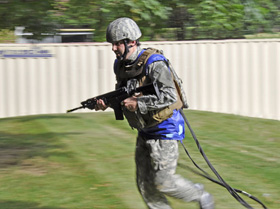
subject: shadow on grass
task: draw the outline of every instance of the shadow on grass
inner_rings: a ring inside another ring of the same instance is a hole
[[[31,116],[15,118],[11,118],[0,120],[0,168],[5,168],[13,166],[20,165],[24,160],[33,158],[38,157],[47,158],[50,156],[61,156],[71,158],[72,153],[68,151],[61,139],[66,138],[70,135],[77,135],[81,133],[73,132],[52,132],[38,121],[43,120],[62,119],[62,122],[71,118],[77,118],[73,116],[69,117],[52,115],[45,115],[41,116]],[[8,131],[4,128],[7,123],[9,126]],[[26,123],[29,123],[29,126],[25,126]],[[18,128],[23,130],[18,131]],[[54,130],[56,125],[54,123]],[[1,124],[3,125],[1,129]]]
[[[0,200],[0,204],[1,208],[6,209],[66,209],[65,207],[61,208],[61,207],[42,206],[41,206],[37,203],[31,202],[15,201],[4,201]]]
[[[15,120],[21,122],[26,122],[35,120],[58,119],[65,119],[63,120],[73,119],[80,118],[76,115],[64,114],[53,115],[51,114],[47,114],[43,115],[39,115],[23,116],[12,118],[8,118],[4,120]]]

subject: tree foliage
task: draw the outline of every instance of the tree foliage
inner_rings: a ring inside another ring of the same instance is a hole
[[[94,41],[105,41],[105,33],[107,25],[116,18],[125,16],[134,19],[138,24],[143,32],[143,36],[142,40],[167,40],[212,39],[241,38],[246,34],[251,34],[261,32],[279,32],[280,28],[280,0],[234,0],[230,1],[222,0],[143,0],[109,0],[105,1],[97,0],[46,0],[42,1],[30,0],[0,0],[0,29],[8,29],[13,30],[15,26],[26,26],[26,31],[34,33],[35,38],[46,32],[50,32],[55,29],[60,28],[88,28],[95,29]]]
[[[55,23],[52,18],[52,14],[51,12],[53,8],[52,6],[53,0],[38,1],[34,0],[8,0],[4,1],[0,1],[0,29],[7,29],[14,30],[15,26],[25,26],[26,30],[33,33],[33,38],[40,38],[42,33],[48,33],[52,31],[56,27]]]
[[[153,38],[155,30],[159,30],[163,26],[162,21],[168,18],[167,13],[167,8],[156,0],[144,0],[140,1],[126,0],[115,0],[99,1],[87,0],[83,1],[75,0],[70,0],[65,2],[59,1],[55,3],[56,12],[61,15],[56,17],[61,26],[68,27],[70,26],[75,27],[88,27],[96,29],[95,36],[95,41],[104,41],[105,33],[107,25],[116,18],[125,16],[133,19],[140,25],[143,32],[147,34],[147,37]]]
[[[231,1],[221,0],[214,1],[210,0],[206,0],[200,2],[197,7],[188,9],[189,12],[195,20],[193,25],[190,25],[189,30],[189,35],[188,35],[190,39],[196,39],[194,38],[202,39],[215,37],[216,39],[231,38],[239,38],[242,36],[243,28],[244,6],[239,2],[235,0]]]

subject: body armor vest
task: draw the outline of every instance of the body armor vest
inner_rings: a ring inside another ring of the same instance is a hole
[[[116,88],[123,86],[127,86],[137,87],[137,85],[141,86],[147,84],[151,82],[150,78],[147,75],[146,69],[146,65],[149,59],[152,55],[157,54],[165,61],[170,70],[175,84],[177,97],[177,101],[167,107],[156,110],[150,111],[146,114],[141,114],[139,109],[135,112],[131,112],[125,108],[123,108],[123,112],[130,126],[138,129],[151,127],[160,123],[168,118],[172,117],[173,110],[177,109],[178,110],[184,107],[186,108],[188,107],[185,94],[182,88],[182,82],[179,78],[168,60],[163,56],[161,51],[152,48],[148,48],[140,55],[134,64],[127,66],[125,66],[123,61],[116,61],[114,69],[117,80],[117,84]],[[136,96],[141,96],[140,94]]]

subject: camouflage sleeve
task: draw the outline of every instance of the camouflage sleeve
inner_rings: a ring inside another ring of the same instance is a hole
[[[175,85],[173,81],[171,73],[168,67],[164,61],[158,61],[153,63],[148,66],[149,77],[152,81],[156,81],[159,88],[160,93],[160,97],[159,99],[154,95],[144,95],[140,97],[138,97],[138,106],[141,114],[145,114],[149,111],[160,109],[168,106],[174,103],[177,99]]]

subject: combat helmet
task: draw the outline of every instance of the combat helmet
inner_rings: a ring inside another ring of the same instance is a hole
[[[125,17],[121,17],[123,18],[119,18],[110,23],[108,27],[107,26],[106,37],[107,42],[113,43],[118,41],[127,39],[132,41],[137,40],[141,37],[142,34],[140,29],[136,23],[132,19]]]

